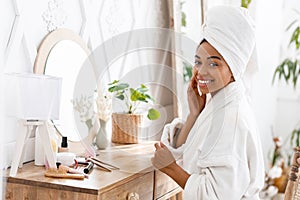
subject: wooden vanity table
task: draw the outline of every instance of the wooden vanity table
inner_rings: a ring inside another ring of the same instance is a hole
[[[24,165],[22,169],[19,169],[16,177],[8,177],[9,169],[6,173],[5,181],[6,183],[6,190],[5,199],[31,199],[46,200],[50,199],[79,200],[133,200],[168,200],[182,199],[182,190],[174,181],[164,174],[153,168],[150,160],[153,155],[154,149],[153,142],[147,142],[139,144],[117,146],[104,150],[98,151],[98,158],[103,161],[119,167],[121,169],[110,172],[101,171],[96,165],[92,170],[88,178],[82,180],[64,179],[48,178],[44,176],[45,168],[34,166],[33,162]]]

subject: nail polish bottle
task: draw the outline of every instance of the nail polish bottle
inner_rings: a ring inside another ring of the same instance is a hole
[[[61,147],[58,148],[58,152],[68,152],[69,150],[68,146],[67,137],[62,136],[64,137],[62,137]]]

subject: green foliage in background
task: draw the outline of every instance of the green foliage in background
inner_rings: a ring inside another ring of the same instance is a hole
[[[185,2],[183,1],[184,2],[180,2],[181,16],[181,25],[184,27],[186,27],[186,16],[185,12],[182,11],[182,7]]]
[[[146,103],[150,103],[150,101],[154,102],[154,100],[148,93],[147,95],[148,89],[144,84],[139,85],[141,86],[135,89],[130,87],[128,83],[120,83],[119,80],[114,80],[113,82],[108,84],[109,86],[108,91],[114,94],[115,97],[125,102],[125,104],[128,109],[127,111],[124,111],[129,114],[134,114],[136,110],[141,102]],[[148,119],[153,120],[160,118],[160,112],[152,108],[150,108],[147,115]]]
[[[298,60],[294,60],[289,58],[286,58],[282,63],[278,65],[274,73],[273,78],[273,84],[276,77],[277,75],[279,80],[283,77],[288,85],[289,80],[291,80],[293,84],[294,88],[296,88],[297,80],[300,73],[300,69],[299,65]]]
[[[183,74],[184,82],[187,82],[185,83],[189,82],[192,76],[192,70],[193,66],[186,62],[183,62]]]
[[[300,127],[299,129],[295,129],[292,131],[292,135],[290,141],[291,146],[294,147],[300,146]]]
[[[242,0],[241,2],[241,6],[245,8],[248,8],[249,4],[250,6],[251,0]]]
[[[291,81],[294,87],[295,90],[297,82],[297,81],[300,74],[300,64],[299,66],[300,61],[299,60],[298,61],[296,56],[295,56],[289,58],[285,58],[276,68],[273,77],[273,84],[276,77],[277,75],[279,80],[283,77],[285,80],[287,84]],[[292,46],[293,48],[294,46],[295,50],[296,55],[299,53],[300,43],[299,39],[300,31],[300,21],[299,19],[295,19],[286,29],[286,31],[293,30],[290,40],[288,48]],[[300,18],[300,12],[296,10],[295,11],[299,16]]]

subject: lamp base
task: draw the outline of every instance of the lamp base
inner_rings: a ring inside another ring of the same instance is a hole
[[[46,125],[46,121],[32,120],[27,120],[22,124],[27,127],[27,132],[25,133],[21,131],[19,137],[17,137],[16,144],[16,151],[14,152],[14,156],[12,162],[10,173],[10,176],[14,177],[17,174],[18,166],[21,168],[23,163],[24,153],[26,148],[25,144],[30,134],[30,133],[34,126],[39,126],[39,131],[37,132],[40,136],[46,157],[47,160],[50,168],[56,168],[56,164],[54,155],[52,150],[51,143],[48,130]]]

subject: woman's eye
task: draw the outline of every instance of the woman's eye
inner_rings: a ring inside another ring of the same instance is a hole
[[[217,67],[219,65],[216,63],[210,63],[209,66],[212,67]]]
[[[195,61],[194,64],[197,65],[201,65],[203,63],[200,61]]]

